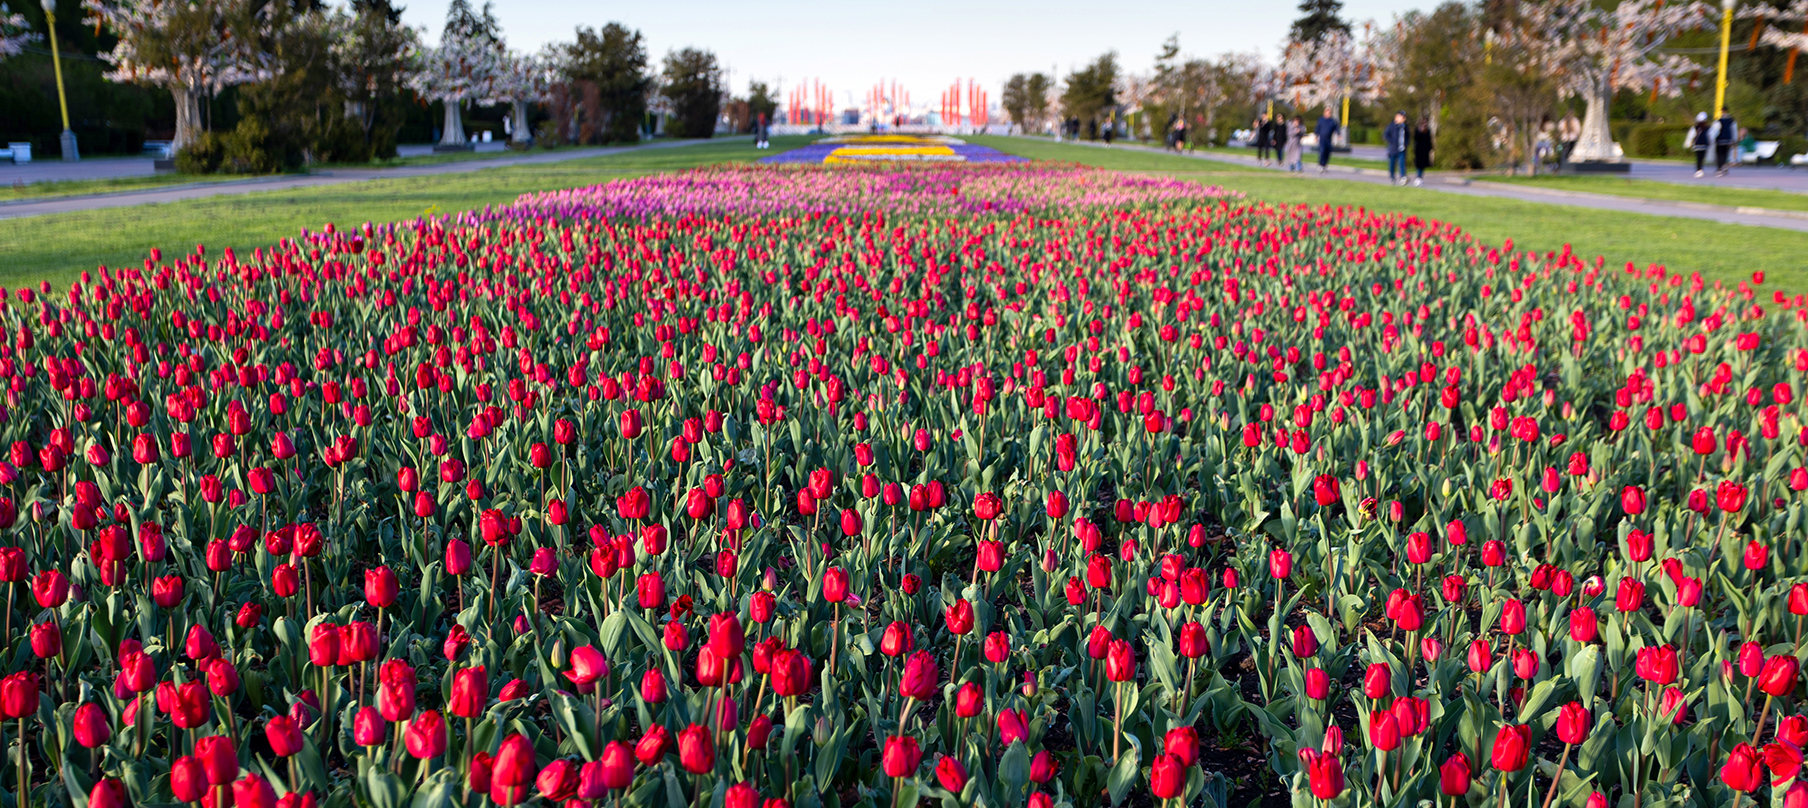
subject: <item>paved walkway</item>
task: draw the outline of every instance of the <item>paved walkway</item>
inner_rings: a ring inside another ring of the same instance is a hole
[[[1463,175],[1428,175],[1419,190],[1479,197],[1503,198],[1532,203],[1562,205],[1600,210],[1695,219],[1724,223],[1771,227],[1808,232],[1808,212],[1780,211],[1766,209],[1722,206],[1550,189],[1474,180]],[[1319,175],[1309,160],[1306,174],[1300,176],[1301,181],[1343,180],[1382,185],[1392,184],[1385,170],[1340,166],[1334,155],[1330,173]],[[1196,159],[1254,167],[1258,164],[1253,153],[1248,156],[1215,152],[1190,152],[1183,155]],[[1746,168],[1748,174],[1790,173],[1787,169]],[[1109,148],[1129,148],[1158,151],[1157,147],[1120,144]],[[1792,172],[1803,175],[1803,190],[1808,192],[1808,172]],[[1358,146],[1355,156],[1367,159],[1366,148]],[[1634,167],[1634,173],[1649,162],[1638,162]],[[1104,146],[1082,141],[1081,145]]]
[[[0,219],[11,219],[87,210],[105,209],[210,197],[307,188],[371,180],[465,173],[500,167],[554,163],[577,159],[605,156],[632,151],[682,147],[712,141],[692,140],[675,140],[631,146],[600,148],[571,148],[519,157],[504,157],[392,168],[336,169],[303,175],[279,175],[238,180],[207,181],[110,193],[0,202]]]
[[[1735,166],[1726,177],[1715,177],[1710,153],[1704,176],[1696,179],[1692,162],[1636,158],[1629,159],[1630,171],[1616,176],[1629,179],[1667,182],[1692,186],[1776,190],[1808,194],[1808,169],[1791,168],[1785,165]],[[1386,162],[1385,147],[1370,145],[1355,145],[1349,155],[1358,158]],[[1315,157],[1307,153],[1304,158],[1310,163]],[[1787,160],[1787,155],[1778,154],[1780,160]],[[1253,148],[1247,148],[1248,153],[1253,156]]]

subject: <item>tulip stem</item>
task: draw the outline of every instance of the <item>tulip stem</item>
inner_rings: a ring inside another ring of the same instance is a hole
[[[1571,744],[1566,743],[1556,771],[1554,775],[1546,797],[1542,803],[1541,808],[1549,808],[1556,793],[1570,753],[1572,748]]]
[[[1499,776],[1500,783],[1498,808],[1507,808],[1508,793],[1507,772],[1502,771]]]
[[[1114,683],[1114,721],[1113,744],[1113,766],[1118,760],[1120,755],[1122,735],[1121,730],[1122,708],[1122,683]]]
[[[829,672],[832,677],[836,672],[839,646],[839,622],[840,602],[835,602],[834,607],[835,618],[831,621],[831,652]]]
[[[30,805],[30,786],[26,755],[27,751],[26,736],[26,718],[21,716],[18,723],[19,729],[18,739],[19,749],[18,759],[20,796],[17,804],[21,808],[25,808]]]
[[[1775,697],[1767,693],[1765,702],[1760,714],[1756,730],[1752,738],[1752,743],[1756,745],[1760,744],[1768,714],[1770,708]]]
[[[957,634],[953,657],[950,666],[950,683],[958,682],[959,672],[959,663],[961,647],[961,643],[964,635]]]

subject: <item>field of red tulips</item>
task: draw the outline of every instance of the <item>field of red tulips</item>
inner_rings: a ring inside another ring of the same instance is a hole
[[[1801,664],[1808,570],[1803,554],[1805,303],[1751,281],[1729,289],[1670,271],[1479,243],[1451,225],[1369,211],[1263,205],[1180,181],[1033,164],[960,168],[707,170],[530,197],[482,214],[315,231],[245,255],[196,249],[87,273],[73,288],[4,294],[0,581],[5,592],[0,785],[13,808],[633,806],[637,808],[1053,808],[1262,805],[1808,806]]]

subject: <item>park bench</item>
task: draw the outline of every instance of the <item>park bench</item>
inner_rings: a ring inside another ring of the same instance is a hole
[[[1739,162],[1755,165],[1759,165],[1768,160],[1775,164],[1777,152],[1780,146],[1780,141],[1756,141],[1753,148],[1749,150],[1741,148],[1739,154]]]
[[[32,159],[32,144],[28,142],[10,142],[6,144],[6,148],[0,149],[0,159],[10,160],[16,164],[23,164],[30,163]]]

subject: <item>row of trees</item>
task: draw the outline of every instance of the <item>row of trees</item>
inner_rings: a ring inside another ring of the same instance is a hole
[[[1474,3],[1448,2],[1428,12],[1408,12],[1390,25],[1352,25],[1341,18],[1339,0],[1307,0],[1276,60],[1265,60],[1252,53],[1229,53],[1213,59],[1183,57],[1177,38],[1170,38],[1147,73],[1125,72],[1112,52],[1070,73],[1059,85],[1043,74],[1018,74],[1006,86],[1006,110],[1025,129],[1039,129],[1067,119],[1084,122],[1083,137],[1102,125],[1130,124],[1134,136],[1159,138],[1178,118],[1186,120],[1194,136],[1213,140],[1269,111],[1311,117],[1349,101],[1352,124],[1380,125],[1397,110],[1428,121],[1438,133],[1438,162],[1455,168],[1529,164],[1537,138],[1565,113],[1581,107],[1583,135],[1574,159],[1612,159],[1617,142],[1646,131],[1636,148],[1647,152],[1673,139],[1678,147],[1686,121],[1712,104],[1718,6],[1697,0],[1626,0],[1610,5],[1587,0],[1484,0]],[[1808,129],[1808,94],[1792,81],[1797,50],[1807,45],[1808,0],[1748,0],[1737,13],[1730,103],[1745,125],[1774,137],[1800,138]]]
[[[641,34],[614,22],[598,30],[579,26],[574,40],[529,54],[510,49],[488,3],[478,10],[467,0],[452,0],[438,45],[424,46],[419,32],[401,23],[400,10],[388,0],[358,0],[332,7],[318,0],[82,0],[83,24],[106,38],[97,48],[108,81],[165,91],[173,107],[173,144],[184,169],[265,172],[316,162],[359,162],[394,156],[398,131],[415,106],[441,106],[440,144],[466,143],[465,117],[475,106],[506,109],[514,141],[524,143],[537,137],[548,144],[634,141],[650,126],[650,112],[665,117],[673,133],[694,138],[711,135],[724,110],[724,75],[713,53],[691,47],[667,54],[661,72],[652,71]],[[0,59],[19,54],[41,39],[26,17],[0,6]],[[236,118],[217,132],[211,102],[226,92],[236,100]],[[737,108],[771,113],[763,86]]]

